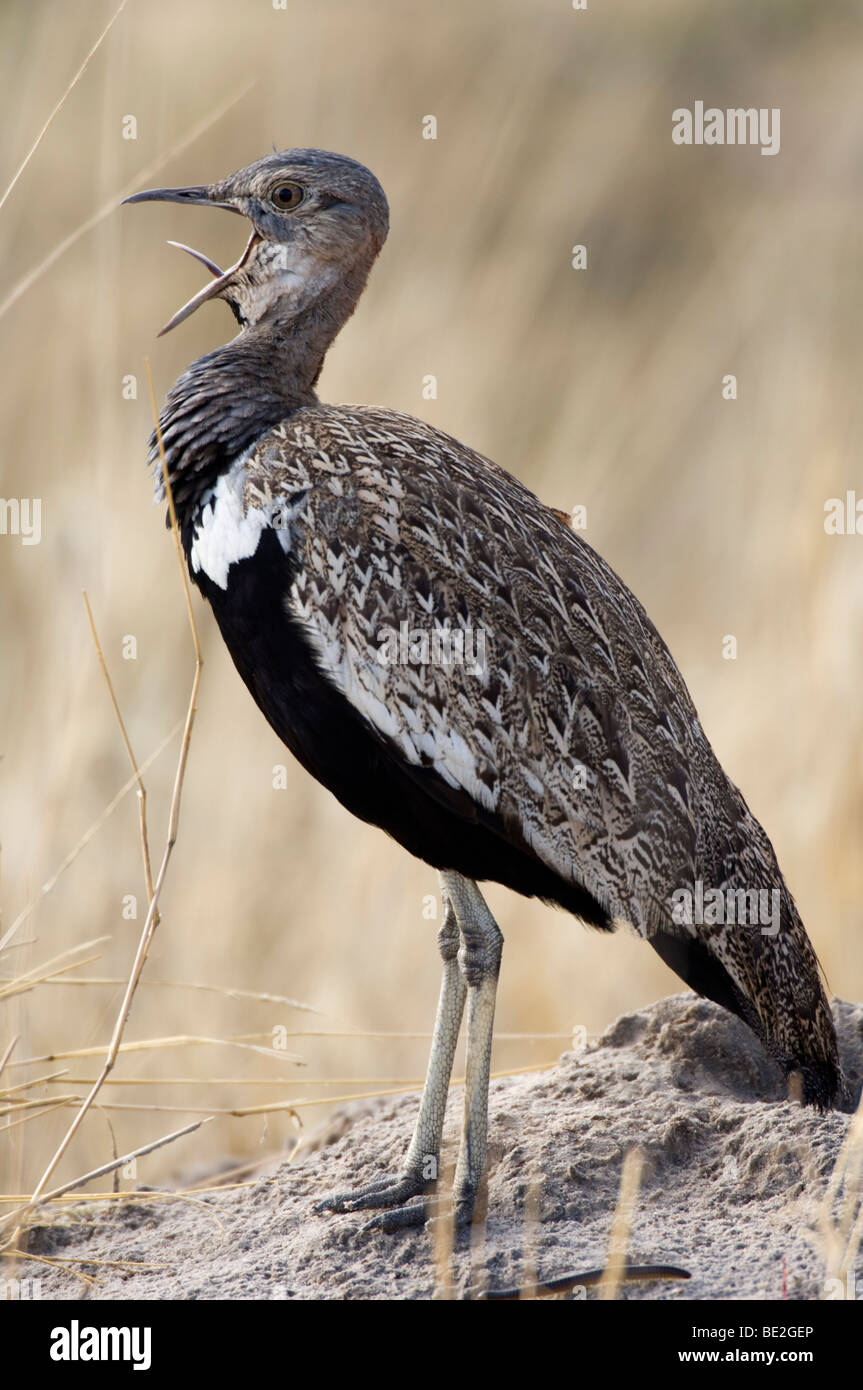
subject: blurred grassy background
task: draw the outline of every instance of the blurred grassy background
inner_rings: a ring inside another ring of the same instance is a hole
[[[839,3],[624,3],[575,13],[565,2],[292,0],[284,13],[265,0],[131,0],[0,213],[2,299],[70,233],[131,187],[209,182],[279,146],[314,145],[355,155],[378,174],[391,200],[392,234],[359,311],[329,356],[320,387],[323,399],[384,404],[428,419],[500,462],[556,506],[587,505],[588,537],[639,595],[676,656],[719,756],[771,836],[834,991],[858,999],[863,991],[861,928],[863,538],[824,535],[824,500],[860,487],[863,133],[859,117],[859,6]],[[233,333],[225,306],[208,307],[162,342],[155,331],[203,281],[201,269],[163,244],[175,237],[228,264],[246,238],[237,220],[170,207],[116,209],[84,235],[0,315],[5,403],[0,496],[42,498],[42,544],[1,536],[2,921],[5,930],[127,778],[128,768],[88,632],[80,591],[87,588],[134,747],[142,761],[183,714],[193,662],[174,556],[143,465],[150,418],[142,360],[149,353],[160,398],[186,364]],[[208,613],[197,603],[206,661],[180,829],[147,976],[293,995],[325,1011],[326,1018],[174,987],[142,986],[126,1033],[129,1040],[186,1033],[217,1038],[299,1028],[430,1031],[439,977],[433,924],[422,916],[436,877],[374,830],[355,822],[284,753],[241,685]],[[648,947],[629,937],[595,938],[571,919],[493,888],[488,895],[506,938],[498,1017],[499,1032],[590,1030],[681,986]],[[0,965],[7,976],[99,934],[112,937],[83,976],[125,977],[145,912],[134,793],[126,798],[29,919]],[[178,1115],[107,1109],[88,1118],[56,1181],[111,1156],[110,1119],[120,1153],[183,1122],[186,1110],[351,1092],[351,1086],[204,1085],[207,1078],[294,1076],[284,1057],[191,1045],[122,1059],[114,1077],[190,1078],[185,1086],[107,1086],[105,1103],[173,1105]],[[7,0],[0,11],[4,188],[114,6],[96,1]],[[0,1050],[20,1032],[13,1061],[108,1041],[121,988],[56,983],[14,998],[0,1024]],[[228,1118],[139,1164],[138,1181],[154,1183],[225,1158],[257,1157],[293,1142],[292,1122]],[[672,145],[671,111],[695,102],[781,108],[781,153]],[[426,1042],[337,1038],[297,1043],[310,1078],[421,1078]],[[72,1114],[65,1110],[15,1127],[0,1162],[2,1190],[30,1190]],[[147,773],[154,857],[161,853],[177,743]],[[552,1060],[562,1043],[499,1040],[497,1068]],[[251,81],[244,99],[178,154],[190,131]],[[93,1059],[70,1063],[64,1093],[98,1071]],[[10,1072],[13,1084],[55,1069],[47,1063]],[[573,243],[588,246],[587,272],[570,268]],[[721,378],[736,373],[740,399],[722,400]],[[272,768],[288,761],[287,790],[273,790]],[[421,139],[422,117],[436,115],[438,140]],[[724,635],[738,637],[738,660],[722,660]],[[422,377],[438,377],[438,400],[422,399]],[[121,916],[126,894],[138,895],[138,921]],[[137,375],[137,400],[123,400],[122,378]],[[125,636],[137,638],[137,660],[121,659]],[[126,115],[137,117],[137,140],[121,138]]]

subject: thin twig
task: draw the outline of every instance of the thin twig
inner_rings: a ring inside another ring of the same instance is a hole
[[[121,0],[119,4],[53,110],[13,175],[12,181],[0,200],[0,210],[48,133],[55,116],[59,113],[70,92],[77,86],[90,64],[90,59],[94,57],[126,6],[126,0]]]
[[[96,938],[90,939],[67,949],[50,958],[39,966],[35,966],[18,977],[12,977],[19,979],[28,979],[33,976],[37,976],[40,971],[46,971],[71,956],[95,946],[103,944],[111,939],[109,933]],[[71,969],[86,962],[78,961]]]
[[[538,1166],[534,1166],[529,1174],[524,1198],[522,1270],[520,1300],[525,1301],[532,1301],[538,1298],[538,1238],[541,1210],[541,1176]]]
[[[0,989],[0,1000],[11,998],[31,991],[38,986],[51,981],[62,976],[67,972],[101,959],[101,955],[97,954],[83,960],[76,964],[70,964],[46,975],[33,977],[29,976],[23,976],[13,980]]]
[[[41,1201],[46,1203],[61,1197],[88,1182],[112,1172],[137,1158],[150,1153],[196,1131],[204,1125],[210,1122],[209,1118],[194,1122],[183,1128],[140,1147],[89,1172],[49,1192],[42,1194]]]
[[[61,1263],[59,1259],[31,1253],[15,1248],[11,1248],[5,1252],[8,1258],[16,1257],[52,1268],[67,1271],[76,1277],[87,1286],[95,1286],[99,1281],[92,1277]]]
[[[627,1152],[623,1161],[618,1199],[612,1223],[609,1241],[609,1251],[603,1278],[599,1285],[598,1296],[600,1300],[615,1300],[626,1277],[628,1265],[627,1253],[636,1201],[640,1187],[644,1161],[644,1152],[640,1147],[634,1147]]]
[[[149,362],[145,362],[164,482],[169,502],[172,532],[182,580],[195,657],[195,666],[171,800],[167,838],[148,911],[105,1061],[96,1082],[85,1098],[25,1207],[8,1218],[3,1224],[17,1223],[8,1243],[17,1247],[21,1224],[40,1203],[49,1180],[73,1139],[115,1063],[136,990],[156,927],[158,898],[162,888],[178,833],[180,806],[203,663],[180,538]]]
[[[11,1114],[19,1115],[25,1113],[54,1107],[55,1105],[75,1103],[79,1102],[81,1098],[78,1094],[73,1093],[65,1096],[14,1101],[6,1106],[0,1106],[0,1116]]]
[[[86,1193],[86,1201],[88,1206],[98,1203],[110,1203],[133,1201],[140,1204],[194,1199],[197,1206],[202,1204],[197,1200],[203,1195],[243,1190],[248,1190],[256,1185],[257,1179],[244,1182],[233,1183],[219,1182],[213,1185],[170,1191],[129,1189],[120,1193],[112,1191]],[[82,1201],[81,1195],[67,1195],[56,1200],[59,1207],[77,1205]],[[0,1204],[6,1205],[27,1200],[24,1194],[0,1194]]]
[[[1,1075],[6,1066],[16,1045],[20,1039],[20,1034],[16,1034],[12,1038],[6,1048],[0,1061],[0,1073]]]
[[[43,898],[50,893],[63,873],[67,870],[136,783],[137,778],[133,775],[123,785],[114,797],[69,852],[52,875],[42,886],[38,893],[20,912],[4,936],[0,940],[0,951],[4,950],[23,924],[35,910]],[[183,727],[184,721],[180,720],[140,767],[141,774],[149,768],[174,739]]]
[[[58,1101],[55,1097],[54,1102],[37,1112],[29,1112],[18,1119],[10,1120],[4,1125],[0,1131],[4,1135],[13,1128],[29,1122],[37,1118],[42,1118],[53,1111],[65,1108],[69,1102],[61,1097]]]
[[[116,212],[118,203],[138,188],[141,183],[149,181],[164,165],[194,142],[234,106],[247,95],[257,80],[247,84],[204,120],[195,126],[185,139],[138,174],[137,178],[66,237],[35,267],[16,284],[0,306],[0,318],[53,266],[70,247],[112,213]]]
[[[82,590],[83,598],[99,664],[108,690],[114,712],[136,783],[139,808],[139,823],[146,892],[148,905],[153,901],[153,886],[147,822],[147,803],[146,792],[116,696],[98,635],[87,592]],[[159,924],[159,915],[157,910],[155,918],[155,927]]]
[[[173,988],[195,990],[216,993],[226,998],[247,1000],[271,1004],[275,1004],[325,1016],[325,1011],[292,998],[263,992],[240,989],[191,981],[179,981],[156,979],[145,979],[140,983],[149,987]],[[126,980],[114,977],[85,977],[73,979],[59,980],[53,982],[91,986],[111,986],[124,985]],[[318,1034],[290,1034],[290,1036],[337,1036],[360,1037],[365,1035],[356,1032],[341,1034],[327,1032]],[[0,974],[0,979],[10,978]]]
[[[76,946],[49,961],[3,983],[0,987],[0,999],[11,997],[28,991],[42,983],[65,976],[67,972],[77,969],[101,959],[101,955],[97,953],[49,971],[48,967],[67,956],[83,948],[83,946]],[[106,936],[84,944],[87,946],[99,944],[111,938]]]
[[[846,1281],[863,1239],[863,1098],[853,1117],[827,1184],[819,1209],[819,1217],[826,1264],[825,1277]],[[840,1211],[834,1213],[838,1201]]]
[[[125,1077],[109,1078],[104,1085],[124,1086],[218,1086],[226,1088],[292,1086],[300,1085],[313,1086],[355,1085],[372,1086],[395,1086],[404,1083],[418,1091],[422,1089],[423,1078],[359,1077],[314,1077],[308,1078],[266,1077],[170,1077],[155,1076],[133,1078]],[[89,1086],[93,1084],[93,1078],[71,1077],[66,1069],[54,1074],[55,1078],[65,1077],[65,1085]],[[0,1099],[12,1092],[52,1081],[52,1077],[48,1076],[0,1091]]]
[[[124,1042],[118,1050],[123,1054],[179,1046],[229,1046],[264,1056],[280,1062],[289,1061],[305,1067],[306,1062],[298,1055],[251,1044],[240,1038],[221,1038],[202,1035],[173,1035],[160,1038],[153,1038]],[[75,1058],[81,1058],[104,1055],[107,1046],[101,1044],[97,1046],[53,1052],[40,1056],[27,1058],[12,1064],[12,1068]]]
[[[453,1262],[457,1235],[453,1194],[455,1163],[451,1151],[447,1145],[440,1157],[439,1168],[438,1191],[447,1194],[436,1203],[436,1215],[431,1224],[432,1252],[434,1267],[434,1283],[433,1300],[438,1301],[452,1301],[454,1297],[454,1277]]]
[[[66,1084],[86,1084],[72,1078],[68,1078],[68,1069],[64,1068],[57,1071],[21,1082],[13,1086],[7,1086],[0,1090],[0,1098],[7,1100],[17,1093],[31,1089],[36,1086],[55,1082],[61,1078],[66,1077]]]

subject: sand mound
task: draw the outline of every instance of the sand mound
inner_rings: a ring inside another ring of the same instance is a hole
[[[629,1285],[625,1298],[779,1298],[818,1299],[824,1293],[824,1266],[815,1228],[818,1205],[850,1122],[848,1113],[820,1115],[787,1100],[783,1078],[745,1026],[717,1006],[682,994],[620,1019],[582,1053],[566,1053],[552,1070],[493,1082],[491,1092],[488,1220],[483,1240],[456,1250],[453,1266],[456,1297],[486,1281],[497,1288],[520,1282],[526,1234],[542,1279],[604,1265],[625,1151],[638,1142],[646,1157],[629,1254],[635,1262],[683,1266],[691,1280]],[[418,1099],[408,1096],[347,1108],[309,1145],[300,1166],[285,1167],[245,1190],[111,1209],[82,1204],[63,1227],[45,1227],[33,1233],[31,1250],[83,1259],[144,1262],[162,1267],[139,1272],[85,1268],[100,1281],[86,1296],[102,1299],[428,1298],[435,1288],[435,1257],[427,1231],[365,1232],[363,1214],[313,1216],[316,1196],[361,1185],[380,1172],[396,1172],[410,1134]],[[845,1071],[856,1097],[863,1077],[863,1006],[836,1002],[834,1008]],[[18,1271],[41,1278],[43,1297],[83,1297],[80,1280],[32,1264]],[[459,1129],[460,1092],[451,1100],[445,1141],[454,1146]],[[539,1219],[525,1225],[525,1200]],[[863,1285],[863,1255],[856,1278]]]

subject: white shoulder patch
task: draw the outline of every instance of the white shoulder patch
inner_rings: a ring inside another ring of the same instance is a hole
[[[247,462],[253,448],[238,458],[229,471],[220,477],[215,487],[208,495],[199,513],[190,552],[191,566],[196,573],[202,571],[223,590],[227,588],[228,571],[231,565],[254,554],[257,549],[263,529],[270,521],[269,513],[260,508],[243,506]]]
[[[476,754],[453,721],[433,701],[428,698],[429,691],[413,691],[408,673],[400,680],[391,667],[380,663],[370,645],[359,649],[336,621],[330,623],[311,595],[307,596],[309,577],[304,571],[297,577],[285,604],[287,611],[302,624],[319,668],[354,708],[414,766],[430,764],[449,786],[462,789],[483,807],[493,811],[499,803],[500,787],[490,788],[480,776]],[[334,565],[329,565],[329,586],[332,590]]]

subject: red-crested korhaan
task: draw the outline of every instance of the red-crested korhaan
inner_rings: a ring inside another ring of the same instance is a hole
[[[489,1066],[502,937],[477,885],[488,880],[559,906],[600,930],[629,922],[690,987],[744,1019],[789,1077],[789,1093],[825,1109],[842,1088],[834,1026],[814,953],[766,834],[720,766],[672,657],[638,600],[562,515],[501,468],[438,429],[393,409],[320,403],[315,390],[327,349],[354,310],[388,231],[388,203],[377,178],[353,159],[309,148],[274,153],[212,185],[145,191],[127,201],[165,201],[227,209],[248,219],[252,231],[238,262],[226,271],[195,251],[214,278],[169,321],[163,333],[214,297],[226,301],[240,325],[238,336],[193,363],[170,390],[160,419],[165,455],[189,572],[210,605],[236,667],[267,720],[298,761],[354,815],[381,828],[441,874],[443,978],[428,1070],[413,1136],[400,1173],[322,1203],[329,1210],[386,1209],[369,1223],[389,1228],[421,1221],[437,1167],[454,1051],[467,1004],[464,1121],[454,1183],[456,1222],[470,1221],[486,1158]],[[155,438],[149,454],[165,496]]]

